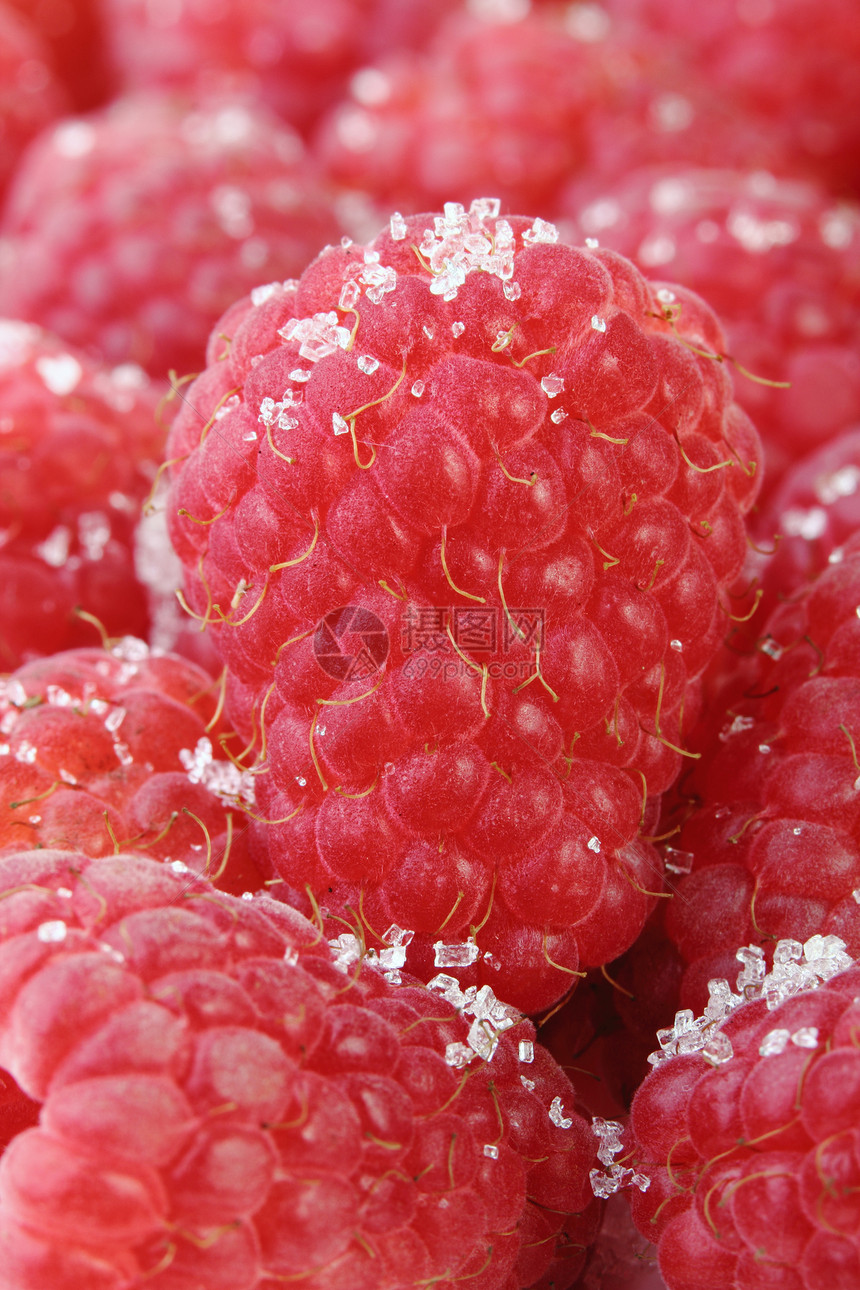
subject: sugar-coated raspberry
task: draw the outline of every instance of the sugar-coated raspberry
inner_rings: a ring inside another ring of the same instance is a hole
[[[96,858],[45,849],[0,858],[0,973],[0,1063],[41,1106],[39,1126],[16,1135],[0,1161],[0,1224],[5,1284],[52,1290],[58,1285],[122,1288],[145,1283],[162,1290],[191,1284],[204,1290],[260,1290],[288,1277],[319,1290],[405,1290],[419,1282],[446,1285],[471,1280],[483,1290],[574,1284],[599,1226],[601,1207],[588,1185],[595,1140],[575,1106],[575,1088],[535,1038],[534,1026],[484,988],[463,994],[449,976],[439,976],[429,989],[401,977],[395,958],[374,967],[327,944],[317,928],[287,906],[262,895],[241,900],[136,855]]]
[[[708,717],[694,741],[704,752],[684,788],[689,804],[667,856],[679,876],[676,895],[666,913],[665,928],[687,964],[682,1002],[701,1007],[708,978],[723,974],[722,962],[741,941],[764,945],[775,938],[793,935],[804,939],[817,930],[843,938],[852,954],[860,955],[860,852],[857,845],[860,711],[860,641],[856,611],[860,598],[860,552],[856,536],[844,545],[841,558],[801,592],[775,610],[759,632],[756,650],[725,678],[715,694]]]
[[[260,284],[298,272],[326,241],[340,235],[329,201],[307,168],[303,145],[296,134],[262,108],[219,99],[193,109],[173,99],[153,94],[117,100],[104,110],[83,118],[68,118],[34,142],[21,165],[5,212],[0,247],[0,311],[44,325],[109,362],[135,361],[156,375],[199,370],[211,325],[235,297]]]
[[[33,137],[64,110],[65,99],[51,68],[48,54],[38,34],[24,17],[17,15],[7,3],[0,4],[0,141],[0,196],[4,193],[20,155]]]
[[[151,652],[143,641],[126,637],[109,649],[77,649],[26,664],[0,683],[0,801],[0,851],[26,847],[83,850],[93,857],[108,855],[121,846],[176,865],[180,871],[203,872],[229,891],[258,887],[261,878],[247,856],[247,809],[253,802],[253,781],[224,756],[231,739],[219,719],[219,686],[206,672],[180,656]]]
[[[0,529],[3,535],[0,560],[0,670],[8,671],[28,657],[96,640],[96,630],[73,612],[78,605],[101,620],[109,633],[145,635],[148,626],[145,596],[135,577],[132,552],[135,521],[163,451],[165,428],[155,415],[163,390],[133,363],[108,368],[33,324],[0,318]]]
[[[657,1064],[634,1097],[629,1128],[632,1166],[652,1180],[646,1191],[630,1191],[632,1216],[640,1232],[658,1243],[659,1266],[669,1290],[768,1290],[816,1290],[827,1283],[848,1290],[860,1268],[857,1132],[860,1068],[857,1058],[857,992],[860,976],[836,938],[815,936],[804,944],[788,939],[777,943],[771,972],[760,950],[739,950],[744,963],[735,996],[726,981],[713,981],[708,1012],[696,1023],[691,1012],[678,1012],[674,1026],[661,1033]]]
[[[562,182],[584,162],[586,119],[609,96],[612,79],[600,38],[578,38],[575,21],[552,9],[530,12],[527,6],[487,6],[486,16],[458,13],[442,26],[429,49],[408,56],[403,50],[354,75],[348,96],[333,109],[322,125],[316,148],[327,169],[340,181],[365,190],[384,203],[412,212],[435,206],[452,194],[466,202],[486,191],[499,192],[507,209],[548,209]]]
[[[621,37],[655,53],[664,83],[682,98],[688,87],[730,105],[738,135],[749,129],[780,131],[791,141],[795,168],[816,172],[837,188],[857,192],[856,156],[860,137],[860,87],[855,73],[860,41],[853,0],[832,0],[823,8],[811,0],[787,0],[779,4],[717,0],[699,17],[681,0],[607,0],[606,7]],[[702,148],[708,147],[707,134],[702,134]]]
[[[660,273],[700,293],[717,311],[726,330],[728,352],[754,379],[736,370],[736,396],[754,420],[767,450],[767,478],[770,489],[789,464],[853,425],[860,415],[860,215],[855,205],[839,202],[814,183],[776,178],[768,173],[669,167],[638,170],[610,186],[589,178],[571,188],[567,208],[575,217],[576,232],[631,257],[646,273]],[[789,383],[790,388],[774,388],[773,381]]]
[[[695,351],[723,345],[717,320],[698,298],[680,288],[655,288],[619,256],[566,246],[545,220],[498,219],[498,201],[406,219],[398,215],[371,245],[329,248],[292,284],[259,302],[241,300],[216,327],[209,367],[189,391],[189,402],[207,418],[230,391],[235,401],[210,432],[183,406],[167,450],[176,463],[168,516],[192,613],[211,628],[230,675],[227,710],[258,756],[257,800],[269,825],[259,839],[285,892],[306,903],[313,892],[338,917],[348,905],[377,930],[393,922],[416,933],[408,964],[418,975],[458,966],[469,983],[487,983],[528,1012],[546,1006],[570,987],[575,970],[614,959],[631,944],[653,904],[656,856],[643,823],[646,804],[670,785],[681,765],[685,725],[694,719],[700,677],[728,622],[717,593],[739,573],[746,547],[742,517],[758,490],[759,441],[747,417],[732,402],[726,368]],[[664,314],[665,303],[683,301],[680,340]]]

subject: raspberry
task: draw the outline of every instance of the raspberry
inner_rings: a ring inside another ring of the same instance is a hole
[[[145,634],[148,617],[143,593],[134,576],[132,549],[136,515],[162,454],[165,429],[155,418],[161,389],[132,363],[108,369],[34,325],[0,319],[0,527],[4,538],[0,554],[0,665],[5,671],[36,653],[46,653],[93,640],[93,628],[72,613],[77,604],[102,620],[109,632]]]
[[[443,1285],[466,1278],[487,1289],[574,1283],[599,1225],[600,1207],[587,1186],[593,1138],[574,1106],[574,1087],[535,1039],[534,1027],[485,988],[463,994],[451,977],[439,976],[429,990],[401,977],[395,956],[375,970],[337,944],[335,961],[317,929],[288,907],[263,896],[239,900],[136,855],[98,859],[53,850],[0,858],[3,1001],[0,1010],[0,1061],[42,1105],[39,1126],[16,1136],[0,1162],[5,1277],[35,1290],[60,1284],[116,1287],[146,1280],[158,1290],[192,1282],[203,1290],[252,1290],[288,1276],[318,1289],[405,1290],[419,1279]]]
[[[758,642],[758,651],[725,679],[714,697],[708,725],[695,740],[706,749],[685,789],[694,806],[671,844],[675,872],[682,874],[665,920],[666,929],[687,964],[682,1000],[693,1006],[701,1004],[706,980],[723,972],[724,959],[739,941],[763,943],[792,934],[804,938],[819,930],[844,938],[852,955],[860,954],[860,858],[857,847],[857,806],[860,661],[856,645],[860,558],[856,538],[846,544],[842,561],[831,565],[809,588],[775,610]]]
[[[318,152],[327,170],[341,182],[367,191],[384,204],[396,204],[410,212],[434,206],[452,193],[468,201],[485,191],[499,192],[507,208],[532,209],[550,205],[562,181],[581,166],[585,155],[584,123],[610,93],[611,75],[602,62],[602,46],[576,37],[573,16],[566,26],[562,15],[551,10],[529,13],[527,7],[501,5],[501,15],[490,5],[486,19],[458,13],[442,27],[428,50],[409,57],[401,51],[353,77],[350,96],[334,108],[319,130]]]
[[[823,571],[829,562],[839,563],[841,547],[860,527],[857,456],[860,449],[860,432],[855,427],[839,435],[789,469],[757,519],[756,532],[761,545],[755,564],[765,593],[761,611],[773,608],[777,597],[794,593]]]
[[[25,665],[3,682],[0,697],[0,792],[4,806],[0,820],[0,849],[43,848],[85,849],[90,856],[110,855],[117,847],[136,848],[177,867],[216,875],[223,888],[240,891],[261,881],[246,853],[244,808],[252,801],[252,784],[230,761],[213,757],[212,740],[227,738],[218,726],[218,687],[206,673],[181,657],[152,653],[142,641],[126,638],[109,650],[83,649],[71,651]]]
[[[304,148],[295,133],[260,108],[220,100],[192,110],[168,98],[156,95],[123,99],[84,119],[68,119],[34,143],[23,162],[6,210],[0,269],[0,310],[39,323],[112,363],[134,360],[156,375],[199,369],[211,324],[235,297],[270,277],[283,278],[302,267],[322,243],[339,232],[327,199],[305,168]]]
[[[753,418],[768,452],[768,485],[772,488],[789,464],[852,425],[860,415],[860,370],[855,356],[860,338],[858,287],[860,280],[860,222],[855,208],[837,202],[817,185],[757,173],[683,168],[639,171],[610,187],[588,180],[573,187],[567,209],[578,213],[578,230],[635,259],[645,272],[659,270],[698,292],[717,310],[726,330],[729,353],[759,381],[737,374],[737,398]],[[773,382],[789,382],[790,389],[772,387]]]
[[[697,1023],[690,1012],[678,1012],[674,1026],[659,1034],[662,1050],[652,1057],[657,1064],[635,1095],[630,1118],[630,1141],[634,1166],[652,1181],[644,1192],[630,1192],[632,1216],[641,1233],[658,1242],[659,1266],[669,1290],[776,1287],[811,1290],[828,1283],[849,1290],[860,1267],[856,1189],[858,1180],[857,1113],[860,1067],[856,1059],[857,971],[836,938],[815,935],[803,945],[790,939],[776,943],[771,973],[757,946],[737,952],[743,964],[736,995],[725,980],[712,980],[709,1007]]]
[[[324,0],[310,8],[296,0],[254,0],[240,6],[230,3],[214,13],[207,0],[180,0],[179,4],[158,11],[145,0],[103,0],[107,44],[121,85],[127,89],[148,89],[154,86],[181,90],[241,94],[263,102],[292,124],[305,129],[331,99],[366,45],[366,32],[373,29],[374,0]]]
[[[207,368],[188,397],[205,417],[234,389],[236,404],[202,439],[196,416],[180,411],[168,453],[177,463],[168,517],[193,614],[212,629],[229,672],[228,710],[256,760],[259,811],[271,823],[259,840],[286,894],[305,903],[313,892],[339,917],[348,905],[376,929],[393,922],[417,932],[408,963],[417,976],[455,966],[532,1012],[558,999],[579,967],[612,960],[632,943],[652,905],[655,853],[643,829],[643,804],[669,786],[682,763],[682,723],[693,719],[698,678],[724,632],[717,591],[739,571],[746,551],[742,516],[757,492],[758,441],[748,419],[731,403],[726,369],[693,351],[722,345],[715,317],[682,288],[655,290],[621,257],[565,246],[545,220],[498,220],[498,202],[481,200],[468,215],[453,202],[442,216],[398,217],[371,246],[330,248],[292,284],[259,303],[240,301],[218,326]],[[684,300],[684,344],[665,320],[664,302]]]
[[[779,5],[746,5],[740,10],[734,0],[718,0],[701,21],[681,0],[609,0],[607,7],[620,32],[644,48],[654,47],[660,59],[666,84],[683,92],[690,86],[728,104],[742,133],[745,128],[783,132],[792,144],[795,174],[801,166],[824,177],[834,187],[856,191],[856,163],[860,93],[855,72],[860,43],[853,0],[833,0],[823,10],[812,0],[791,0]]]
[[[51,70],[47,53],[36,31],[4,2],[0,7],[0,134],[3,140],[0,155],[0,196],[4,192],[20,155],[29,141],[64,109],[64,96]]]

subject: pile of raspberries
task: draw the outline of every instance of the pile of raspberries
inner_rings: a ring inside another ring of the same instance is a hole
[[[860,1281],[860,35],[854,0],[718,0],[695,12],[679,0],[316,0],[0,0],[0,1290],[857,1290]]]

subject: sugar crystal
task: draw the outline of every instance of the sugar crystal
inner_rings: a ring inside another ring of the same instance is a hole
[[[66,924],[61,920],[52,920],[40,924],[37,929],[37,937],[40,942],[47,943],[59,943],[65,940],[68,928]]]
[[[595,314],[591,319],[591,328],[596,331],[605,334],[607,327],[606,321]]]
[[[392,240],[398,241],[404,240],[407,234],[407,226],[405,220],[400,212],[394,212],[390,218],[390,233]]]
[[[418,380],[412,384],[411,391],[412,395],[416,397],[421,397],[425,390],[425,382]]]
[[[534,1062],[534,1045],[532,1041],[520,1041],[518,1048],[518,1058],[521,1063],[528,1064]]]
[[[465,324],[460,321],[452,323],[451,330],[453,335],[456,339],[465,331]]]
[[[555,374],[550,374],[543,377],[540,385],[549,398],[554,398],[564,390],[564,378]]]
[[[567,418],[568,414],[564,409],[558,408],[551,414],[550,419],[553,423],[558,424],[562,423]]]
[[[779,1028],[768,1032],[764,1037],[759,1048],[759,1055],[767,1057],[783,1053],[790,1039],[790,1033],[787,1029]]]
[[[485,1157],[492,1159],[497,1159],[499,1154],[498,1147],[493,1144],[485,1144],[483,1147],[483,1153]]]
[[[551,1104],[548,1114],[552,1122],[558,1127],[564,1129],[568,1129],[572,1126],[573,1122],[572,1118],[565,1117],[561,1097],[556,1095]]]
[[[792,1034],[791,1041],[796,1047],[811,1049],[817,1048],[819,1043],[819,1032],[818,1027],[802,1027]]]
[[[379,367],[379,360],[370,355],[361,355],[357,361],[357,365],[360,371],[367,375],[373,374]]]
[[[334,434],[338,436],[349,433],[349,426],[346,420],[340,414],[336,412],[332,414],[332,422]]]

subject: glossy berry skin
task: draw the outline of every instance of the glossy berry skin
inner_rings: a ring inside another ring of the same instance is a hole
[[[650,285],[620,257],[563,245],[545,221],[497,219],[491,202],[393,223],[371,246],[327,250],[294,286],[236,304],[217,327],[207,370],[190,391],[191,402],[208,417],[230,397],[230,409],[202,438],[196,417],[180,413],[167,451],[176,464],[169,511],[172,539],[185,566],[188,606],[210,628],[228,667],[228,712],[260,756],[256,798],[270,826],[261,839],[274,875],[303,902],[315,892],[330,910],[361,905],[371,927],[395,922],[417,933],[407,964],[421,976],[446,963],[445,945],[460,945],[468,982],[487,982],[526,1011],[545,1007],[572,985],[571,972],[615,958],[633,941],[653,903],[652,804],[681,767],[684,725],[697,705],[697,680],[726,629],[718,591],[737,575],[745,552],[743,515],[757,492],[758,441],[748,420],[732,402],[724,367],[691,351],[722,344],[715,318],[695,296]],[[683,298],[687,345],[674,336],[663,309]]]
[[[0,530],[3,534],[0,563],[0,670],[9,671],[27,658],[96,640],[94,627],[74,614],[76,605],[100,619],[111,634],[145,634],[149,626],[145,596],[135,577],[133,557],[134,530],[142,500],[147,496],[164,446],[165,426],[155,415],[164,390],[133,363],[109,369],[38,326],[0,317]]]
[[[0,141],[0,195],[4,194],[18,160],[25,147],[36,134],[62,113],[66,105],[65,96],[52,70],[48,53],[40,37],[25,16],[19,15],[4,2],[0,7]]]
[[[810,586],[776,609],[760,630],[757,650],[726,677],[714,697],[709,719],[694,741],[704,754],[684,787],[691,809],[666,856],[689,872],[677,880],[677,894],[666,914],[665,928],[686,963],[682,1002],[694,1008],[704,1003],[707,979],[723,975],[738,943],[765,944],[783,935],[804,939],[815,932],[840,936],[853,956],[860,954],[860,908],[853,894],[860,885],[860,837],[856,805],[858,712],[856,696],[860,682],[856,607],[860,600],[860,556],[856,537],[845,544],[841,560],[829,566]]]
[[[790,465],[853,426],[860,415],[860,372],[855,356],[860,338],[860,219],[856,206],[836,200],[819,185],[750,170],[705,169],[690,165],[639,169],[608,184],[590,177],[571,187],[566,208],[574,218],[578,233],[633,258],[643,271],[677,279],[703,296],[717,311],[726,329],[727,351],[754,379],[734,367],[736,397],[756,423],[768,453],[767,487],[770,492]]]
[[[860,977],[854,967],[812,990],[787,999],[770,1012],[763,999],[742,1005],[720,1028],[731,1040],[735,1055],[715,1068],[699,1052],[676,1056],[660,1063],[645,1080],[633,1100],[628,1139],[637,1168],[653,1180],[646,1193],[631,1194],[631,1213],[640,1233],[657,1242],[660,1271],[669,1290],[759,1290],[770,1286],[786,1290],[814,1290],[826,1284],[849,1290],[860,1268],[856,1190],[860,1159],[857,1154],[857,993]]]
[[[289,1276],[319,1290],[406,1290],[422,1279],[444,1285],[467,1277],[484,1290],[575,1282],[599,1223],[600,1208],[587,1182],[594,1142],[586,1122],[575,1112],[573,1085],[534,1040],[534,1026],[485,994],[470,1001],[481,1044],[496,1036],[486,1062],[469,1046],[470,1024],[440,993],[356,963],[338,967],[317,928],[284,904],[262,896],[240,900],[137,854],[98,859],[49,849],[0,858],[0,950],[5,986],[0,1015],[0,1062],[41,1106],[39,1125],[13,1138],[0,1163],[3,1287],[124,1290],[145,1281],[160,1290],[191,1284],[204,1290],[265,1290]],[[477,1021],[483,1003],[495,1008],[499,1029]]]
[[[219,717],[219,685],[200,668],[179,656],[149,651],[143,641],[125,638],[110,649],[79,649],[31,662],[4,679],[0,691],[0,852],[36,848],[83,850],[92,857],[111,855],[120,846],[216,879],[225,890],[238,892],[258,886],[261,878],[247,857],[245,796],[252,796],[248,782],[225,757],[218,740],[227,733]]]
[[[86,118],[69,118],[34,142],[21,165],[4,215],[0,248],[0,311],[44,325],[109,363],[135,361],[151,373],[166,377],[171,368],[182,375],[200,369],[207,335],[214,321],[236,296],[269,279],[289,277],[340,231],[327,199],[306,167],[304,149],[296,133],[262,107],[220,98],[191,109],[189,103],[154,93],[120,99]]]

